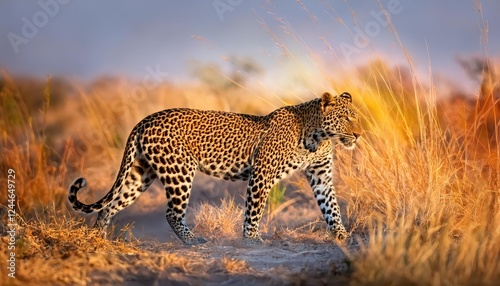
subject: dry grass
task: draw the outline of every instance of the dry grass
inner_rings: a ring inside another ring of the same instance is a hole
[[[170,279],[171,274],[202,276],[213,267],[214,262],[189,258],[164,252],[141,250],[135,242],[112,241],[103,239],[93,229],[88,229],[83,220],[77,220],[66,204],[67,187],[72,179],[83,174],[90,177],[93,189],[101,189],[101,193],[108,187],[113,173],[121,156],[124,134],[140,117],[157,110],[153,105],[165,107],[182,105],[176,99],[164,95],[177,92],[164,87],[156,90],[151,105],[143,106],[141,116],[130,112],[140,112],[131,105],[120,105],[128,95],[118,87],[110,94],[109,86],[97,87],[91,92],[80,91],[81,95],[59,107],[50,107],[50,82],[46,82],[46,88],[32,97],[21,94],[16,82],[4,72],[3,85],[0,91],[0,148],[2,152],[0,159],[0,185],[6,186],[8,169],[15,170],[17,226],[16,235],[16,279],[8,278],[7,260],[0,261],[0,285],[26,285],[34,282],[47,285],[118,284],[143,277],[147,280]],[[2,220],[0,224],[1,241],[0,252],[5,257],[9,256],[7,226],[8,196],[0,197]],[[219,217],[241,219],[241,211],[231,202],[227,201],[227,209],[222,208],[220,214],[214,214],[214,223]],[[37,100],[40,93],[44,98],[41,108],[29,109],[26,100]],[[229,263],[216,262],[221,265],[227,264],[230,270],[243,265],[238,262]],[[82,193],[83,200],[87,196],[95,197],[100,195],[91,191]],[[218,231],[228,232],[229,223],[219,225]],[[109,106],[120,106],[116,112],[109,112]],[[53,135],[47,130],[58,130]],[[104,93],[109,101],[102,99]]]
[[[224,268],[227,273],[245,273],[251,270],[251,269],[244,260],[240,260],[232,258],[223,258],[222,260],[222,264]]]
[[[67,285],[88,285],[88,282],[110,284],[123,283],[127,277],[155,276],[159,273],[170,272],[191,272],[198,262],[177,255],[166,253],[152,253],[141,250],[134,242],[111,241],[103,238],[96,230],[87,228],[83,222],[66,216],[58,211],[51,210],[43,214],[43,218],[21,222],[17,231],[16,252],[16,279],[8,279],[6,261],[2,259],[0,272],[2,285],[26,285],[35,282],[41,285]],[[0,248],[1,253],[8,254],[6,237],[2,237]]]
[[[235,238],[241,236],[241,227],[243,224],[243,210],[240,206],[236,205],[233,199],[222,199],[220,205],[215,205],[208,203],[203,203],[198,206],[196,210],[197,214],[194,221],[195,224],[194,231],[207,234],[211,238]]]
[[[391,82],[390,77],[380,77],[377,82],[383,82],[385,86],[367,84],[364,91],[366,95],[358,99],[368,131],[358,153],[341,155],[339,176],[344,183],[343,191],[347,196],[349,214],[355,217],[354,232],[369,232],[369,241],[362,249],[359,255],[352,256],[354,269],[353,279],[355,284],[436,285],[463,285],[467,284],[494,285],[500,278],[500,228],[499,149],[498,125],[500,108],[497,102],[493,104],[488,98],[498,98],[499,94],[481,94],[476,104],[476,110],[486,110],[482,106],[489,101],[491,105],[481,121],[477,120],[479,111],[464,115],[468,122],[455,122],[451,124],[467,124],[466,134],[457,134],[444,127],[434,101],[421,99],[436,98],[433,94],[415,94],[404,98],[392,88],[398,82]],[[381,74],[378,66],[372,66],[370,73],[375,80]],[[402,107],[414,109],[406,115]],[[371,113],[375,105],[380,112]],[[488,130],[487,126],[495,126]]]
[[[459,108],[447,102],[438,102],[439,96],[433,88],[422,88],[418,83],[404,81],[397,70],[391,70],[380,61],[360,69],[356,76],[332,82],[335,89],[351,91],[362,115],[366,131],[358,150],[353,152],[337,151],[338,195],[346,204],[350,233],[370,239],[361,243],[361,251],[348,254],[354,270],[350,277],[353,284],[476,285],[495,285],[500,279],[500,191],[498,181],[500,177],[499,117],[498,88],[484,88],[475,100],[463,100]],[[5,175],[9,168],[15,169],[18,200],[19,228],[16,239],[19,262],[16,283],[20,285],[34,281],[44,284],[122,283],[127,277],[167,275],[172,272],[186,274],[214,269],[207,262],[167,253],[159,254],[142,250],[134,243],[104,240],[68,214],[65,202],[66,188],[70,180],[84,174],[96,189],[109,187],[122,153],[123,139],[136,121],[161,107],[185,106],[220,110],[228,106],[211,93],[202,98],[198,87],[190,89],[160,86],[146,95],[148,104],[138,109],[131,105],[127,86],[115,84],[94,87],[88,91],[81,90],[66,107],[52,109],[50,105],[50,84],[42,91],[43,103],[37,111],[29,110],[23,100],[30,98],[20,94],[14,82],[4,75],[8,83],[1,89],[0,137],[0,172]],[[196,207],[195,232],[211,237],[241,238],[243,210],[230,199],[216,204],[205,203]],[[283,237],[315,243],[325,243],[322,221],[310,223],[296,229],[275,231],[275,238]],[[252,272],[246,262],[223,258],[216,266],[229,273]],[[257,104],[238,107],[232,98],[232,110],[244,112],[250,107],[253,113],[264,113],[269,110],[255,110]],[[3,259],[0,265],[1,280],[7,276]],[[6,243],[3,235],[0,250],[7,255]],[[250,98],[241,90],[237,90],[238,96]],[[0,199],[2,206],[8,205],[5,196]],[[1,175],[0,185],[4,186],[6,177]],[[58,133],[53,134],[45,131],[59,129]],[[2,235],[6,234],[2,221]],[[444,105],[448,112],[441,112]]]
[[[16,194],[18,198],[17,202],[21,211],[25,212],[50,204],[60,205],[65,199],[63,186],[65,182],[67,170],[65,166],[68,159],[68,152],[58,153],[60,164],[56,165],[50,164],[48,157],[51,151],[46,144],[46,137],[44,131],[45,115],[50,103],[50,86],[48,82],[41,94],[44,99],[39,107],[42,111],[41,114],[32,114],[28,108],[14,82],[9,77],[5,72],[3,75],[6,81],[5,85],[0,92],[1,111],[0,116],[0,148],[2,152],[0,159],[0,171],[3,175],[0,180],[2,186],[6,186],[8,168],[16,171]],[[7,196],[2,196],[0,203],[6,205]],[[35,189],[37,192],[28,192]]]

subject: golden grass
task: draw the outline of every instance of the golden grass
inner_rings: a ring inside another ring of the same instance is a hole
[[[8,80],[0,93],[1,110],[0,115],[0,148],[2,152],[0,159],[0,171],[3,175],[0,180],[2,186],[6,186],[8,169],[15,170],[15,180],[17,201],[21,212],[28,211],[49,204],[60,205],[65,199],[63,186],[67,170],[65,166],[67,159],[67,151],[59,155],[61,164],[53,165],[49,163],[48,157],[50,152],[49,148],[45,143],[44,126],[36,127],[35,116],[30,113],[13,81],[4,72],[3,76]],[[43,111],[47,110],[49,103],[49,82],[43,92],[44,99]],[[1,196],[0,203],[6,205],[7,196]],[[44,121],[44,116],[37,121]],[[37,192],[28,192],[35,189]]]
[[[206,234],[211,238],[233,238],[240,237],[242,232],[241,227],[243,224],[243,210],[240,206],[236,205],[233,199],[222,199],[219,205],[214,205],[210,203],[203,203],[198,206],[196,210],[197,214],[194,221],[195,225],[193,231]]]
[[[443,113],[440,108],[447,102],[438,102],[434,89],[416,88],[379,62],[367,66],[356,80],[341,80],[332,82],[334,88],[351,92],[360,111],[366,131],[358,149],[353,152],[338,149],[336,169],[338,197],[345,202],[350,231],[355,236],[369,237],[358,252],[348,253],[353,269],[351,280],[354,285],[377,284],[451,285],[468,284],[494,285],[500,278],[500,193],[498,181],[500,172],[499,119],[498,95],[492,89],[472,103],[464,101],[468,108],[459,108]],[[67,214],[65,199],[67,184],[82,173],[96,173],[92,186],[107,186],[118,165],[122,151],[123,139],[136,121],[157,109],[178,106],[196,107],[207,100],[206,109],[223,109],[210,95],[199,99],[198,88],[193,88],[191,94],[183,88],[159,87],[147,95],[147,101],[152,103],[137,109],[129,104],[125,87],[96,87],[91,91],[82,91],[70,111],[52,110],[49,104],[50,85],[44,91],[45,104],[38,113],[29,112],[12,80],[1,91],[0,173],[5,174],[10,167],[20,175],[16,178],[20,229],[17,236],[19,278],[12,283],[24,284],[35,279],[41,283],[83,285],[91,281],[109,281],[119,283],[140,269],[155,275],[172,268],[184,274],[200,263],[181,256],[164,253],[159,255],[140,249],[136,244],[105,240]],[[196,207],[195,232],[210,237],[240,238],[243,215],[241,207],[226,199],[217,204],[205,203]],[[277,231],[274,235],[321,243],[326,239],[317,229],[321,222],[291,230]],[[74,125],[62,126],[62,134],[71,138],[59,141],[44,132],[47,125],[55,124],[50,117],[52,111]],[[218,267],[229,273],[250,271],[245,262],[224,259]],[[6,276],[6,268],[2,260],[0,275],[3,280]],[[6,244],[3,240],[0,246],[1,253],[7,253]],[[6,207],[6,197],[1,197],[0,203]],[[458,116],[450,119],[444,115],[451,113]],[[6,177],[1,175],[0,185],[4,185]],[[242,112],[249,108],[246,104],[238,110]],[[47,205],[58,211],[45,211]],[[107,277],[102,269],[112,274]]]
[[[36,218],[29,221],[20,221],[20,226],[17,231],[16,252],[16,279],[7,278],[6,260],[1,260],[0,281],[9,285],[25,285],[36,282],[41,285],[63,284],[78,285],[88,285],[88,282],[110,284],[123,283],[127,276],[150,274],[154,277],[155,273],[174,271],[188,272],[196,262],[187,258],[167,253],[151,253],[140,249],[135,242],[112,241],[105,239],[94,229],[87,228],[82,220],[77,221],[65,215],[59,211],[49,210],[40,218]],[[0,246],[0,253],[8,254],[6,237],[2,237],[2,242]]]
[[[419,285],[463,285],[467,284],[494,285],[500,278],[500,191],[497,178],[499,173],[499,147],[498,126],[489,131],[485,126],[498,121],[498,102],[491,105],[488,111],[489,121],[477,121],[478,112],[466,115],[468,122],[452,122],[451,124],[467,124],[466,134],[456,134],[441,125],[442,120],[434,102],[417,100],[423,96],[415,95],[404,98],[392,88],[379,89],[377,85],[366,85],[364,91],[366,95],[358,99],[368,131],[357,153],[339,155],[339,176],[344,184],[340,193],[348,202],[348,213],[356,217],[354,231],[369,233],[369,242],[365,244],[360,253],[352,256],[354,269],[353,278],[354,284]],[[475,105],[479,108],[494,94],[481,94]],[[400,106],[412,106],[413,112],[406,114]],[[389,88],[392,84],[389,78],[380,78]],[[371,72],[375,78],[379,69],[376,65]],[[373,107],[380,112],[372,113]],[[388,111],[395,110],[395,115]]]
[[[224,257],[221,262],[224,268],[227,273],[245,273],[249,271],[251,271],[251,269],[244,260],[240,260],[232,258],[228,258]]]

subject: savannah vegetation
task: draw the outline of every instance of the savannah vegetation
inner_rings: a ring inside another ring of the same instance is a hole
[[[391,66],[382,60],[374,60],[328,81],[332,91],[349,91],[360,113],[365,133],[357,149],[351,152],[337,149],[336,184],[346,227],[359,247],[354,249],[342,245],[350,269],[341,273],[324,273],[324,277],[342,276],[353,285],[496,285],[500,279],[500,125],[500,65],[485,57],[463,59],[463,65],[478,81],[478,90],[471,95],[458,90],[441,91],[430,78],[422,81],[415,73],[410,60],[407,66]],[[5,258],[8,253],[7,215],[8,205],[6,190],[8,169],[16,171],[16,280],[7,280],[7,260],[0,260],[0,279],[2,285],[23,285],[27,283],[84,285],[90,282],[119,282],[131,278],[163,275],[201,277],[209,273],[233,275],[257,275],[245,261],[226,258],[204,260],[200,257],[183,256],[181,252],[170,253],[168,247],[151,245],[126,234],[127,230],[115,230],[116,239],[104,240],[89,226],[92,219],[73,213],[66,202],[67,187],[73,179],[84,175],[92,186],[79,194],[83,201],[94,201],[109,189],[117,172],[127,134],[141,118],[160,109],[182,107],[224,110],[263,115],[282,105],[300,103],[323,93],[277,95],[247,87],[243,78],[225,74],[216,65],[206,64],[192,72],[199,82],[184,86],[164,82],[142,93],[130,92],[141,83],[109,76],[86,84],[55,78],[38,79],[14,76],[3,70],[0,79],[0,136],[1,236],[0,251]],[[281,228],[271,222],[299,201],[293,194],[311,191],[305,181],[295,176],[284,183],[274,187],[267,210],[263,230],[270,240],[280,237],[292,240],[324,241],[325,227],[319,219],[303,226]],[[219,201],[202,202],[192,206],[194,230],[206,238],[223,237],[230,240],[241,239],[242,206],[230,197]],[[308,281],[307,271],[302,276],[284,277],[298,283]],[[258,66],[247,63],[249,77],[258,72]]]

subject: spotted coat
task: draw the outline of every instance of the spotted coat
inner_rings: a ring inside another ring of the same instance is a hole
[[[213,176],[229,180],[248,180],[243,231],[244,239],[250,242],[260,242],[259,225],[270,189],[280,180],[297,170],[302,170],[312,188],[315,198],[334,237],[342,240],[346,238],[347,232],[342,224],[339,206],[335,194],[332,175],[333,161],[333,146],[337,140],[349,149],[353,149],[360,135],[357,123],[357,114],[353,108],[351,95],[345,92],[335,97],[325,92],[321,97],[298,105],[280,108],[265,116],[259,116],[217,111],[207,111],[184,108],[169,109],[149,115],[136,125],[128,138],[118,176],[110,191],[101,199],[92,205],[84,204],[77,199],[77,192],[87,184],[84,178],[76,179],[69,188],[68,198],[74,210],[87,213],[98,212],[96,226],[104,232],[115,214],[132,203],[158,178],[165,189],[167,200],[166,219],[178,237],[187,244],[197,244],[206,242],[202,237],[195,237],[185,222],[186,209],[188,205],[194,175],[197,170]]]

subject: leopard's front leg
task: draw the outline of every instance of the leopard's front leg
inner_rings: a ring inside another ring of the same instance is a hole
[[[331,232],[336,239],[343,241],[347,239],[348,234],[342,223],[339,204],[337,200],[333,183],[333,174],[332,169],[333,159],[333,155],[329,154],[319,159],[309,166],[305,171],[306,176],[312,188],[314,195],[319,206]]]
[[[258,243],[262,241],[259,230],[259,226],[262,216],[265,205],[265,199],[266,201],[268,196],[264,190],[259,190],[253,178],[249,182],[246,194],[247,196],[245,204],[245,216],[244,221],[243,236],[245,241],[250,242]]]

